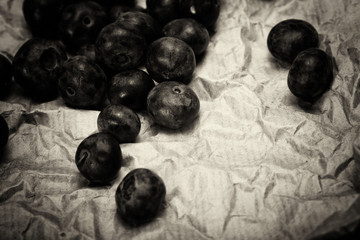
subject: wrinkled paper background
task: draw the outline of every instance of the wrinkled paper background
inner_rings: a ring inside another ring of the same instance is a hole
[[[352,231],[360,219],[360,195],[356,190],[359,184],[360,159],[354,156],[353,145],[359,134],[360,112],[359,76],[360,70],[360,0],[275,0],[271,1],[251,0],[222,0],[222,7],[216,31],[212,37],[205,57],[199,62],[190,86],[198,95],[201,102],[200,116],[193,125],[178,131],[170,131],[156,126],[145,112],[138,112],[142,124],[137,143],[121,144],[124,162],[117,179],[109,186],[91,186],[80,174],[74,162],[75,149],[85,137],[97,131],[96,121],[99,111],[77,110],[66,107],[61,98],[42,104],[34,103],[14,84],[14,92],[0,103],[0,112],[10,127],[9,143],[0,163],[0,239],[7,239],[312,239],[326,234]],[[334,85],[311,109],[300,108],[297,100],[288,89],[286,80],[289,66],[283,66],[273,59],[267,49],[266,40],[270,30],[276,23],[289,18],[296,18],[308,21],[319,31],[321,42],[320,48],[333,56],[336,63]],[[125,227],[116,215],[115,190],[125,174],[136,167],[145,167],[153,170],[163,178],[167,188],[166,207],[162,214],[151,223],[135,229]],[[23,42],[30,38],[21,10],[22,0],[1,0],[0,5],[0,49],[14,55]]]

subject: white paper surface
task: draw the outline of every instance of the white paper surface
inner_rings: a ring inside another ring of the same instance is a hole
[[[295,0],[275,0],[271,1],[251,0],[223,0],[216,31],[212,37],[205,56],[197,66],[194,77],[190,85],[200,99],[200,115],[193,125],[178,131],[166,130],[155,125],[146,112],[138,112],[142,126],[136,143],[121,144],[124,160],[119,176],[111,186],[93,187],[81,176],[74,162],[76,148],[85,137],[97,131],[96,121],[99,111],[77,110],[66,107],[61,98],[42,104],[33,103],[15,84],[13,94],[0,102],[0,112],[9,124],[10,134],[8,145],[0,163],[0,239],[310,239],[334,232],[351,231],[360,220],[359,173],[360,169],[357,155],[360,117],[359,96],[360,48],[359,1]],[[266,40],[270,30],[276,23],[289,18],[303,19],[314,25],[321,37],[320,48],[333,56],[337,67],[334,82],[330,90],[309,111],[299,107],[297,100],[288,89],[286,80],[289,66],[282,66],[274,60],[267,49]],[[122,178],[131,170],[138,167],[150,168],[163,178],[167,191],[165,211],[151,223],[135,229],[128,228],[121,223],[116,214],[115,191]],[[13,54],[30,36],[22,15],[22,0],[5,0],[0,2],[0,49]]]

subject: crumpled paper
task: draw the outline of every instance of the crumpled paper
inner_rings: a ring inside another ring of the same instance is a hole
[[[157,126],[145,112],[138,112],[142,124],[139,136],[135,143],[121,144],[124,162],[117,179],[109,186],[92,186],[81,176],[74,162],[76,148],[85,137],[97,131],[96,121],[99,111],[77,110],[67,107],[61,98],[41,104],[31,101],[15,83],[12,94],[0,102],[0,114],[5,117],[10,129],[9,141],[0,163],[0,239],[252,239],[320,239],[324,236],[337,236],[352,231],[360,221],[360,197],[359,193],[360,157],[360,95],[358,91],[360,82],[360,33],[359,17],[360,5],[358,0],[331,1],[323,0],[275,0],[271,1],[251,0],[222,0],[220,16],[205,57],[198,61],[193,80],[189,85],[198,95],[201,105],[199,118],[192,125],[174,132]],[[310,22],[320,34],[320,48],[332,56],[336,65],[334,82],[330,90],[310,109],[304,108],[290,92],[286,81],[289,68],[275,61],[267,49],[266,40],[270,30],[276,23],[289,18],[298,18]],[[131,170],[140,167],[150,168],[163,178],[167,189],[165,210],[153,222],[137,228],[129,228],[122,223],[116,213],[115,191],[123,177]],[[14,55],[23,42],[31,37],[22,16],[22,0],[5,0],[0,2],[0,49]]]

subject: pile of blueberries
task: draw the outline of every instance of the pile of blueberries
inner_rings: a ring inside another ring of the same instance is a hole
[[[140,130],[140,122],[137,112],[145,110],[158,126],[173,129],[179,129],[192,123],[199,115],[200,103],[198,97],[188,84],[191,82],[198,60],[204,56],[220,13],[220,2],[216,0],[146,0],[146,8],[142,7],[134,0],[23,0],[23,17],[33,37],[21,45],[12,59],[0,54],[0,68],[4,80],[0,81],[2,93],[2,97],[9,93],[12,79],[23,89],[24,95],[38,103],[51,101],[60,97],[68,107],[76,109],[100,110],[97,121],[98,131],[84,139],[78,146],[75,156],[75,162],[81,174],[92,184],[102,185],[111,184],[117,177],[123,161],[120,144],[124,143],[135,142]],[[163,207],[166,192],[163,180],[151,170],[143,168],[136,168],[127,174],[118,186],[115,197],[119,214],[124,222],[132,226],[137,226],[153,219]],[[0,142],[2,148],[6,145],[9,134],[9,130],[5,120],[0,118],[1,134],[5,136],[6,141]]]
[[[205,52],[209,42],[209,32],[214,30],[215,23],[219,15],[220,6],[217,0],[196,1],[190,0],[147,0],[145,9],[137,6],[135,0],[112,0],[102,1],[91,0],[63,1],[49,0],[45,1],[35,0],[25,0],[23,6],[24,17],[34,37],[24,43],[18,50],[13,60],[13,68],[14,80],[36,101],[48,101],[57,97],[59,93],[67,105],[74,108],[84,108],[89,109],[102,108],[105,99],[109,100],[111,104],[123,104],[138,110],[145,108],[145,99],[149,91],[153,86],[152,79],[159,83],[165,81],[176,81],[186,84],[190,82],[196,65],[196,58]],[[134,83],[142,86],[130,86],[130,81],[121,81],[120,79],[132,77],[136,74],[139,79]],[[150,78],[135,70],[145,66]],[[133,70],[126,75],[122,72]]]

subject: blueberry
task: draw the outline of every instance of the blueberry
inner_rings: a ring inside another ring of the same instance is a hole
[[[178,129],[189,125],[194,122],[199,113],[200,106],[200,102],[195,92],[187,85],[174,81],[166,81],[160,83],[153,88],[150,92],[147,99],[147,109],[150,115],[158,125],[168,128],[173,129]]]
[[[148,169],[144,168],[136,168],[128,173],[123,179],[116,190],[115,197],[117,207],[117,211],[121,218],[130,226],[135,227],[146,223],[152,220],[157,216],[163,208],[165,203],[166,188],[164,183],[160,176]]]
[[[109,105],[102,109],[98,116],[97,123],[99,132],[106,132],[113,135],[117,139],[119,143],[129,143],[134,142],[140,131],[141,125],[140,120],[138,116],[134,111],[127,107],[123,105]]]
[[[208,46],[210,39],[209,33],[207,29],[200,23],[196,20],[191,18],[181,18],[179,19],[175,19],[168,23],[162,28],[162,32],[164,36],[179,38],[188,44],[193,50],[195,55],[199,55],[204,53]]]
[[[171,81],[176,81],[184,83],[189,83],[192,79],[193,74],[195,70],[196,64],[196,60],[194,52],[190,46],[184,41],[174,37],[163,37],[156,40],[149,45],[145,61],[145,66],[147,70],[150,75],[156,82]]]
[[[73,3],[66,6],[62,12],[58,25],[59,37],[63,41],[67,48],[71,52],[76,52],[82,45],[94,43],[97,36],[101,29],[108,23],[108,19],[105,10],[102,6],[97,3],[93,1],[80,1],[82,2]]]
[[[275,58],[281,61],[291,64],[295,58],[300,52],[309,48],[317,48],[319,45],[319,37],[317,32],[315,28],[309,23],[303,20],[295,19],[287,19],[276,24],[270,31],[268,35],[267,41],[267,45],[270,52]]]
[[[126,25],[126,24],[119,21],[116,21],[104,27],[99,34],[95,43],[95,50],[97,58],[100,64],[113,71],[118,72],[126,70],[135,68],[143,61],[147,46],[146,38],[142,35],[138,34]]]
[[[121,167],[122,161],[122,156],[121,149],[118,143],[115,138],[111,135],[107,133],[96,133],[91,135],[86,138],[78,145],[75,156],[75,162],[78,169],[82,175],[92,183],[103,184],[107,184],[116,178]]]
[[[133,69],[118,73],[111,78],[108,88],[107,92],[107,96],[111,104],[119,105],[120,104],[124,105],[134,110],[142,110],[146,109],[146,101],[149,91],[155,86],[154,82],[150,76],[144,71],[139,69]]]
[[[74,108],[81,108],[85,109],[98,108],[102,103],[104,99],[105,95],[106,85],[107,79],[105,74],[99,65],[84,56],[75,56],[68,59],[64,64],[63,71],[59,79],[59,88],[61,96],[67,105]]]
[[[13,74],[16,81],[25,91],[32,98],[38,101],[46,101],[54,99],[58,96],[58,79],[62,71],[63,63],[66,61],[67,57],[65,50],[62,44],[57,41],[38,38],[32,38],[24,43],[18,50],[15,55],[13,61]]]
[[[333,65],[331,57],[321,50],[316,48],[310,48],[299,53],[293,62],[289,71],[288,76],[288,86],[291,92],[296,96],[302,100],[309,102],[315,102],[319,98],[330,88],[334,78],[333,73]]]
[[[209,31],[213,31],[215,28],[216,23],[220,13],[220,0],[179,0],[180,10],[183,17],[188,17],[193,18],[195,19],[206,27]]]
[[[57,28],[59,17],[64,6],[63,0],[24,0],[22,9],[25,20],[28,26],[34,37],[49,38],[57,38]]]

